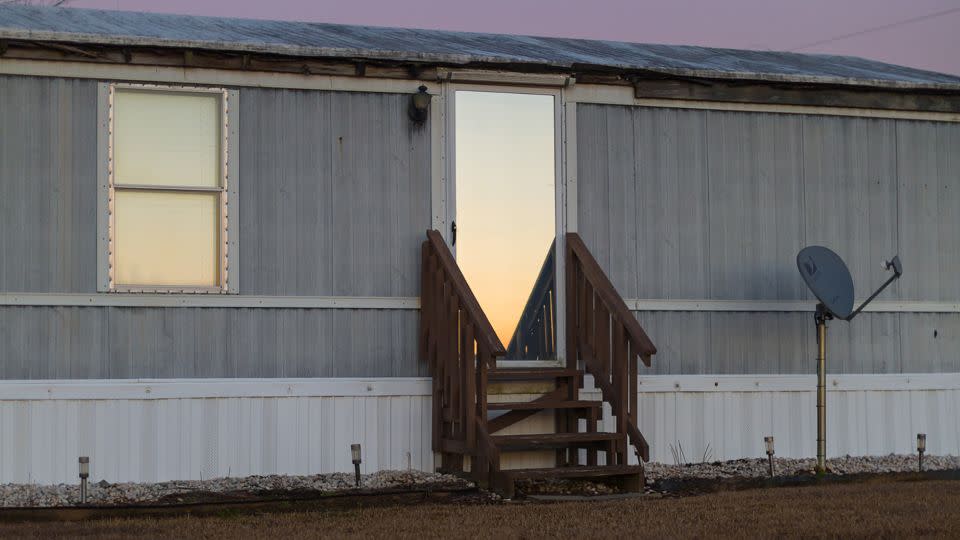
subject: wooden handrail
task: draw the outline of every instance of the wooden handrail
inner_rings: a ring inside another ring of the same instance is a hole
[[[650,366],[650,357],[658,352],[656,348],[619,294],[577,233],[566,233],[567,246],[580,263],[580,267],[586,277],[592,284],[595,292],[603,301],[612,316],[623,326],[631,341],[632,348],[639,354],[645,365]]]
[[[585,370],[593,375],[596,387],[600,389],[605,401],[609,401],[617,421],[617,432],[627,434],[641,459],[649,461],[649,445],[637,426],[637,393],[638,375],[637,356],[645,365],[650,366],[651,356],[658,351],[577,233],[568,233],[566,237],[567,367],[576,370],[579,361],[583,361]],[[615,454],[620,464],[626,464],[627,441],[620,442]]]
[[[476,327],[476,341],[484,341],[491,353],[495,356],[502,356],[506,354],[506,350],[498,337],[463,275],[453,256],[439,232],[435,230],[428,230],[426,234],[430,245],[442,268],[460,300],[461,308],[466,311]]]
[[[428,230],[422,245],[420,331],[419,341],[421,359],[429,365],[433,383],[432,445],[434,450],[441,453],[441,469],[450,472],[463,472],[463,455],[471,456],[471,471],[478,481],[484,480],[491,469],[498,472],[500,457],[486,427],[488,414],[487,397],[488,370],[496,365],[496,358],[506,355],[506,351],[438,231]]]
[[[555,325],[555,287],[556,283],[555,242],[551,242],[543,263],[522,311],[507,348],[510,360],[544,360],[556,358]]]

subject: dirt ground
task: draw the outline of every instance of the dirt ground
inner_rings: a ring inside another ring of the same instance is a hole
[[[98,538],[143,537],[264,538],[357,537],[410,538],[475,538],[736,537],[960,537],[960,481],[901,481],[750,490],[680,498],[637,498],[613,501],[404,506],[318,512],[245,515],[228,513],[217,517],[187,517],[91,521],[76,523],[44,523],[0,524],[0,538],[61,536]]]

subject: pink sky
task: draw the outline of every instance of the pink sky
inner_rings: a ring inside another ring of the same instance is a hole
[[[73,0],[69,6],[189,14],[441,29],[467,31],[571,37],[652,43],[667,43],[755,49],[794,50],[852,55],[942,72],[960,74],[960,1],[956,0],[808,0],[789,2],[762,0],[670,0],[648,1],[614,0],[489,0],[465,2],[446,0],[360,0],[340,1],[272,0],[268,2],[242,2],[223,0]],[[812,46],[804,46],[878,27],[886,28]],[[949,10],[954,10],[939,16],[893,26],[889,25]]]

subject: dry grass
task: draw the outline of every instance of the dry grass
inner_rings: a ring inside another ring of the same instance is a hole
[[[108,538],[137,536],[227,538],[269,537],[290,538],[313,537],[386,537],[393,538],[458,537],[498,538],[577,537],[790,537],[910,537],[917,536],[960,537],[960,482],[926,481],[831,485],[730,492],[678,499],[636,499],[602,502],[539,504],[469,505],[436,505],[372,508],[346,511],[152,519],[113,520],[76,523],[0,524],[0,537],[45,537],[56,535]]]

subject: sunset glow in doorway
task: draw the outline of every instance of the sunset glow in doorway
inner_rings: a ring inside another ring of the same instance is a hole
[[[509,343],[555,237],[555,104],[553,95],[544,95],[490,92],[457,91],[455,97],[455,127],[457,259],[465,277],[504,345]]]

